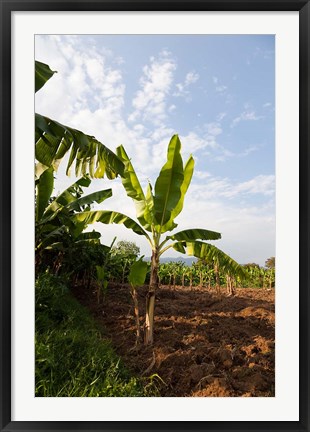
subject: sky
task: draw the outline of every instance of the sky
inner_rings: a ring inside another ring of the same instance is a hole
[[[203,228],[221,232],[222,239],[212,243],[242,264],[252,262],[264,265],[267,258],[275,255],[275,43],[273,35],[36,35],[35,40],[35,59],[48,64],[57,74],[36,94],[35,111],[94,136],[113,151],[121,144],[125,147],[143,187],[150,181],[154,185],[161,168],[166,161],[167,147],[172,135],[178,134],[182,144],[182,155],[184,164],[191,153],[195,160],[195,169],[192,181],[186,196],[182,213],[177,218],[177,231],[189,228]],[[126,195],[120,180],[95,179],[85,192],[112,188],[113,196],[93,209],[116,210],[135,218],[134,204]],[[102,233],[101,243],[110,244],[113,239],[135,241],[144,256],[150,256],[149,246],[146,240],[121,226],[97,224],[88,227]],[[56,175],[55,192],[60,192],[75,181],[75,176],[65,176],[65,162],[62,162]],[[178,252],[168,251],[166,256],[178,256]]]

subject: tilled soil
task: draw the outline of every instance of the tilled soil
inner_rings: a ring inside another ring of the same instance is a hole
[[[271,397],[275,395],[274,327],[275,323],[274,304],[274,290],[269,291],[260,289],[237,289],[235,297],[229,297],[224,294],[219,296],[205,288],[161,287],[156,296],[154,342],[153,347],[144,347],[143,342],[135,349],[135,320],[129,286],[111,285],[108,289],[108,293],[102,304],[98,305],[95,290],[87,290],[81,286],[75,286],[74,293],[79,301],[89,309],[95,318],[106,330],[105,336],[109,337],[116,351],[123,359],[126,366],[134,373],[141,376],[148,376],[156,374],[161,378],[156,380],[160,386],[161,396],[245,397]],[[139,294],[140,320],[142,330],[145,308],[146,286],[138,289]]]

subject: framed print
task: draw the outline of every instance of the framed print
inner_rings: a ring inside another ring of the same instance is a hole
[[[219,430],[309,430],[308,240],[309,166],[309,1],[263,1],[125,2],[105,1],[91,2],[1,1],[1,109],[1,358],[1,430]]]

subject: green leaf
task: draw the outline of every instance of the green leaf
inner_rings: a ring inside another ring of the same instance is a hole
[[[105,271],[104,267],[103,267],[96,265],[96,270],[97,280],[99,281],[103,281],[105,278]]]
[[[88,225],[96,222],[100,222],[104,224],[111,224],[113,223],[118,224],[122,224],[128,228],[132,230],[139,235],[143,235],[150,241],[149,237],[146,231],[136,222],[132,219],[125,215],[121,213],[107,210],[103,211],[88,211],[75,214],[72,218],[73,221],[84,223],[86,225]]]
[[[91,180],[88,176],[84,176],[71,185],[65,190],[56,197],[46,209],[44,213],[41,218],[41,222],[45,223],[49,220],[54,219],[59,212],[65,207],[73,203],[82,196],[83,192],[82,187],[87,187],[91,184]],[[39,183],[41,180],[40,176]]]
[[[71,203],[66,206],[67,209],[77,211],[81,211],[85,205],[86,206],[93,204],[95,202],[99,204],[108,198],[112,196],[112,189],[105,189],[107,190],[103,190],[92,193],[77,199]]]
[[[35,61],[35,92],[36,92],[41,89],[48,80],[53,76],[56,71],[52,71],[48,65],[38,61]]]
[[[179,201],[176,205],[174,209],[172,209],[170,220],[162,227],[162,232],[166,232],[172,230],[178,225],[174,223],[174,219],[179,215],[183,208],[185,195],[187,191],[191,181],[194,169],[195,162],[192,156],[190,156],[184,168],[184,177],[183,182],[180,189],[181,193]]]
[[[186,251],[186,242],[184,241],[185,242],[179,241],[181,242],[176,242],[176,243],[172,245],[173,249],[174,249],[178,252],[184,254],[188,253]]]
[[[149,266],[147,262],[143,261],[142,256],[140,259],[133,263],[130,269],[130,271],[128,279],[131,285],[136,286],[140,286],[144,284]]]
[[[172,247],[179,252],[205,260],[208,263],[215,263],[220,266],[221,269],[235,276],[239,276],[241,278],[246,278],[246,273],[243,267],[240,265],[228,255],[216,247],[210,244],[198,241],[193,242],[183,242],[177,243]]]
[[[36,188],[36,221],[40,220],[48,204],[50,198],[53,191],[54,183],[54,179],[53,170],[54,169],[50,168],[43,173],[38,182]]]
[[[154,217],[156,225],[156,229],[159,232],[163,232],[162,227],[171,219],[172,213],[179,202],[181,197],[181,187],[184,181],[183,162],[180,152],[181,144],[178,136],[174,135],[171,139],[168,148],[167,157],[167,161],[161,170],[155,184],[154,209]]]
[[[63,225],[56,228],[48,233],[44,238],[36,247],[37,251],[39,249],[44,249],[56,242],[58,243],[62,243],[61,240],[62,240],[64,235],[68,234],[68,229],[67,227]]]
[[[136,212],[137,218],[144,228],[151,232],[151,225],[153,221],[151,214],[151,209],[148,207],[153,204],[150,200],[149,192],[147,192],[147,198],[146,198],[133,166],[123,146],[117,147],[116,152],[118,156],[124,163],[125,167],[122,178],[122,183],[125,189],[127,196],[133,199],[136,208]]]
[[[145,219],[150,226],[154,223],[154,211],[153,213],[154,205],[154,197],[152,191],[152,187],[149,181],[148,184],[146,194],[146,206],[144,214]]]
[[[123,162],[125,166],[124,175],[122,179],[122,183],[126,191],[127,195],[135,201],[145,201],[145,196],[132,164],[123,146],[117,147],[116,152],[118,156]]]
[[[221,238],[221,234],[217,232],[212,231],[203,229],[187,229],[174,234],[170,236],[167,236],[167,239],[175,240],[180,241],[184,240],[185,241],[194,241],[199,239],[202,240],[217,240]]]
[[[81,234],[76,240],[77,241],[83,240],[100,239],[101,235],[101,233],[93,230],[94,231],[82,233]],[[109,249],[108,246],[107,248]]]
[[[106,176],[110,179],[115,178],[118,174],[123,176],[124,166],[123,162],[110,150],[106,147],[94,137],[87,135],[80,131],[61,124],[47,117],[37,114],[35,116],[35,156],[40,165],[35,174],[38,175],[45,169],[52,167],[57,170],[59,163],[67,153],[71,150],[66,170],[67,175],[70,175],[70,170],[75,161],[75,172],[76,176],[88,173],[93,177],[100,178]]]
[[[88,246],[86,245],[94,244],[98,245],[100,244],[100,240],[95,238],[90,238],[88,239],[82,239],[80,240],[74,239],[74,244],[76,245],[78,245],[76,244],[84,246],[82,245]]]

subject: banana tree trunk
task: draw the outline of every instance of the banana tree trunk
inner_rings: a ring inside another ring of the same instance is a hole
[[[158,273],[159,265],[159,255],[157,249],[152,252],[151,266],[151,270],[149,290],[146,299],[146,309],[145,326],[144,341],[145,345],[153,345],[153,335],[154,319],[155,297],[155,293],[159,285]]]
[[[131,286],[131,294],[134,304],[134,310],[136,325],[136,346],[139,342],[140,336],[140,329],[139,310],[138,299],[137,292],[134,286]]]

